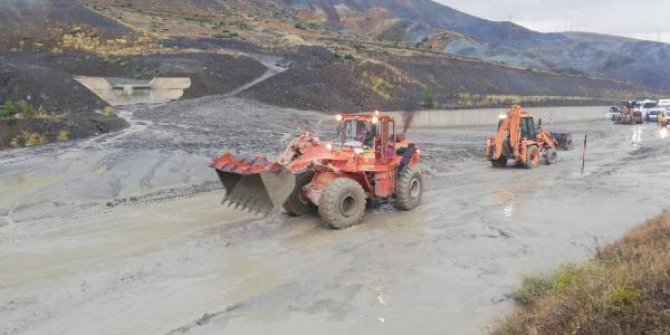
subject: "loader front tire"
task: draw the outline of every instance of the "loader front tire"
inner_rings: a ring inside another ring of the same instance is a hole
[[[295,176],[296,181],[295,188],[283,205],[284,210],[286,211],[288,215],[297,217],[317,212],[317,206],[313,204],[310,200],[303,198],[302,191],[303,187],[310,183],[315,173],[313,170],[308,170]]]
[[[398,177],[396,183],[393,205],[397,210],[410,210],[416,208],[421,203],[424,185],[423,182],[423,177],[419,169],[415,166],[407,166],[404,170]]]
[[[366,206],[366,195],[361,185],[357,182],[348,178],[338,178],[331,183],[322,194],[318,208],[319,213],[325,225],[332,229],[344,229],[357,224],[362,220]]]

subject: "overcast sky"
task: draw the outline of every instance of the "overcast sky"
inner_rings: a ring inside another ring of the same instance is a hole
[[[562,0],[558,1],[544,0],[508,0],[504,2],[497,0],[434,0],[461,11],[490,20],[503,21],[511,20],[516,23],[531,29],[544,32],[581,31],[593,32],[632,37],[636,38],[670,43],[670,0]]]

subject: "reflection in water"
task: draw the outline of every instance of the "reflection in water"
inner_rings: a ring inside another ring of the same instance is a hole
[[[512,216],[515,210],[515,205],[513,202],[509,202],[504,208],[503,211],[504,217],[508,218]]]
[[[631,143],[635,145],[636,144],[640,144],[642,141],[642,128],[640,127],[636,127],[633,129],[633,133],[630,138]]]
[[[531,179],[526,176],[515,178],[513,185],[506,190],[497,190],[492,192],[492,194],[499,204],[500,203],[503,207],[503,214],[505,218],[510,218],[517,213],[521,206],[530,196],[532,189],[542,185],[542,181],[538,179]]]
[[[667,128],[662,128],[659,133],[661,139],[665,139],[669,136]]]

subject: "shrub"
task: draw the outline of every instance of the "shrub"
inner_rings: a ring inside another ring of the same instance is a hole
[[[37,112],[32,105],[30,105],[27,101],[23,100],[21,100],[16,103],[16,108],[18,113],[20,113],[23,117],[27,117],[28,118],[37,115]]]
[[[436,99],[436,94],[434,89],[430,87],[428,88],[427,88],[424,94],[423,102],[423,106],[426,108],[434,108],[437,106]]]
[[[68,141],[69,139],[70,133],[68,130],[64,129],[63,129],[59,131],[57,135],[57,140],[61,142]]]
[[[39,145],[45,142],[45,137],[37,133],[33,133],[22,131],[10,141],[10,146],[16,148],[22,146],[28,147],[33,146]]]
[[[15,116],[17,112],[17,108],[13,101],[9,100],[6,100],[4,104],[0,106],[0,117],[5,118],[10,118]]]
[[[103,110],[102,113],[103,115],[108,116],[114,116],[115,114],[115,110],[114,108],[110,106],[106,106]]]
[[[527,306],[532,304],[542,297],[552,288],[553,284],[551,280],[547,278],[539,276],[529,276],[524,278],[523,278],[521,287],[514,293],[513,297],[516,302],[523,306]]]

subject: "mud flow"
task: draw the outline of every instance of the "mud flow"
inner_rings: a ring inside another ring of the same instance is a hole
[[[558,164],[529,170],[516,168],[494,169],[483,159],[484,138],[493,133],[494,127],[443,129],[410,129],[409,135],[422,145],[427,188],[422,205],[414,211],[397,212],[385,203],[374,204],[361,225],[341,231],[323,229],[317,216],[292,218],[280,213],[261,218],[219,206],[224,194],[215,173],[206,166],[212,158],[229,149],[271,155],[280,151],[301,128],[327,134],[333,122],[322,114],[275,107],[223,96],[125,108],[123,115],[132,126],[122,131],[85,140],[0,152],[0,334],[304,334],[382,333],[389,334],[481,334],[512,305],[509,295],[524,274],[548,271],[562,262],[583,260],[594,253],[594,239],[604,244],[670,205],[667,195],[670,184],[670,138],[656,125],[623,126],[605,120],[547,125],[553,131],[572,131],[576,140],[590,135],[585,174],[581,176],[582,149],[559,153]]]

